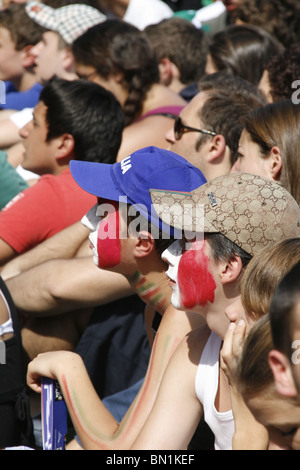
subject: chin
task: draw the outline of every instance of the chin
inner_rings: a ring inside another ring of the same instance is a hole
[[[182,303],[178,294],[173,292],[171,298],[171,302],[175,309],[176,308],[178,310],[186,310],[182,304]]]

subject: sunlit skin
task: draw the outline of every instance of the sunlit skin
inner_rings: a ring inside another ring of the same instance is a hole
[[[20,129],[19,133],[23,140],[22,141],[24,148],[23,160],[22,165],[25,169],[42,175],[49,173],[55,174],[59,169],[54,168],[54,150],[56,146],[56,139],[47,140],[48,130],[48,126],[46,118],[47,107],[41,100],[35,107],[33,113],[33,119]],[[44,157],[41,159],[41,154]]]
[[[70,54],[67,50],[67,48],[60,48],[60,39],[59,34],[53,31],[46,31],[43,35],[41,41],[31,48],[31,54],[34,58],[34,71],[40,80],[49,80],[55,75],[62,78],[76,78],[75,72],[71,74],[72,59]],[[70,71],[68,76],[67,69]]]
[[[213,74],[217,72],[218,72],[218,70],[210,54],[207,54],[206,60],[205,73],[209,75],[209,74]]]
[[[18,84],[19,78],[22,74],[22,64],[21,66],[22,51],[18,51],[15,49],[15,45],[10,33],[8,29],[0,26],[0,80],[11,80],[18,88],[19,82]]]
[[[268,157],[263,157],[260,151],[258,144],[252,141],[249,133],[245,130],[243,130],[239,142],[238,153],[238,157],[236,161],[231,170],[231,173],[241,172],[254,174],[260,176],[264,177],[269,178],[271,177],[269,169],[269,161]]]
[[[241,297],[237,299],[225,309],[225,314],[230,321],[231,323],[238,324],[244,322],[246,328],[246,332],[248,332],[255,322],[255,320],[248,315],[246,313],[242,303]]]
[[[160,287],[157,283],[150,281],[138,271],[136,271],[133,276],[129,278],[130,283],[139,296],[145,303],[150,305],[156,308],[158,312],[163,312],[168,304],[168,299],[164,296],[162,291]]]
[[[271,92],[271,87],[269,79],[269,72],[266,70],[265,69],[258,85],[258,88],[265,97],[270,104],[271,102],[272,104],[273,100]]]

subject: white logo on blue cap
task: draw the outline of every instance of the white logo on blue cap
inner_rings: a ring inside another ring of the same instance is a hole
[[[126,157],[124,160],[121,161],[121,168],[123,176],[132,166],[131,163],[131,156]]]

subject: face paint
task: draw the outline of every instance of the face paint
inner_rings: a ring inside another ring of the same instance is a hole
[[[97,251],[99,260],[98,264],[99,268],[111,268],[119,264],[121,259],[121,245],[119,236],[120,222],[120,216],[117,202],[112,202],[111,204],[114,208],[114,210],[108,214],[106,218],[101,221],[98,227],[97,236]]]
[[[210,261],[206,254],[204,249],[206,245],[204,241],[198,241],[191,243],[191,248],[185,251],[183,249],[182,242],[178,240],[171,245],[163,254],[162,257],[169,265],[167,273],[171,280],[171,286],[173,290],[172,297],[172,303],[175,308],[193,309],[198,306],[204,307],[209,302],[214,302],[214,293],[216,286],[213,276],[210,269]]]
[[[178,272],[178,283],[181,294],[182,302],[185,308],[192,308],[198,305],[205,306],[208,301],[212,303],[214,300],[214,293],[216,286],[214,279],[210,270],[210,262],[204,250],[205,242],[201,241],[192,243],[193,247],[183,253],[179,263]]]
[[[121,255],[121,246],[119,234],[120,222],[120,216],[118,208],[118,203],[113,201],[104,202],[100,199],[99,204],[95,206],[83,217],[82,222],[90,231],[89,239],[91,243],[94,255],[94,263],[100,268],[112,268],[120,263]]]
[[[166,304],[166,299],[163,294],[160,287],[155,283],[150,281],[137,270],[129,280],[131,284],[136,291],[139,296],[146,304],[150,305],[155,308],[159,312],[164,311]]]

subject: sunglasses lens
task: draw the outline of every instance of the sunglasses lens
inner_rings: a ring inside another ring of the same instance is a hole
[[[176,139],[179,140],[181,136],[182,130],[181,120],[178,116],[175,120],[174,125],[174,134]]]

